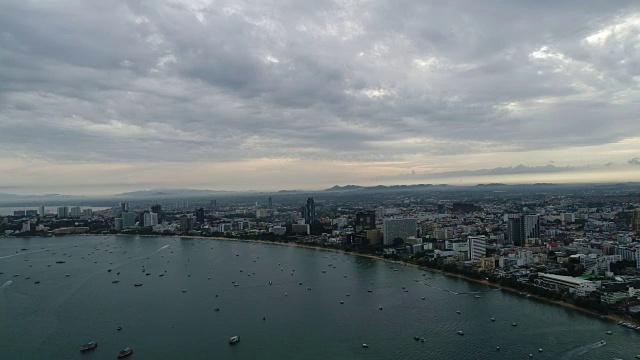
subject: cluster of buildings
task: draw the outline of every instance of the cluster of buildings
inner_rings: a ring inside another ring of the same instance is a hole
[[[341,246],[360,251],[426,262],[435,262],[483,272],[488,275],[528,282],[534,277],[536,285],[548,289],[563,289],[578,296],[594,298],[611,305],[637,297],[640,287],[640,205],[632,199],[580,196],[537,196],[505,199],[497,195],[469,201],[456,201],[407,195],[375,202],[368,199],[359,204],[357,200],[323,199],[317,202],[313,197],[276,204],[270,196],[266,202],[221,204],[214,200],[145,205],[137,204],[135,208],[124,202],[107,211],[95,213],[89,208],[60,206],[55,213],[46,213],[43,205],[34,210],[16,211],[14,215],[0,219],[6,234],[26,233],[37,231],[68,233],[88,231],[115,232],[233,236],[267,236],[272,239]]]

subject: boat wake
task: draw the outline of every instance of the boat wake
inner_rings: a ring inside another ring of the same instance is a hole
[[[605,343],[601,342],[598,342],[586,345],[585,345],[569,351],[560,359],[563,360],[567,360],[576,358],[594,349],[601,347],[605,345]]]
[[[1,286],[0,285],[0,289],[2,289],[6,288],[12,284],[12,281],[10,280],[6,282]]]
[[[162,247],[155,251],[158,252],[169,247],[171,245],[166,245]]]

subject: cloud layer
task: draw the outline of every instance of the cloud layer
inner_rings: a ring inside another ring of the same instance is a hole
[[[557,160],[576,167],[599,161],[633,165],[640,152],[636,141],[603,159],[603,151],[572,158],[564,150],[620,144],[640,136],[640,123],[637,119],[640,75],[640,6],[634,1],[572,1],[566,2],[496,1],[491,7],[473,0],[439,2],[354,0],[314,1],[274,0],[248,1],[167,0],[141,1],[22,0],[4,2],[0,7],[0,162],[15,159],[84,164],[196,163],[201,162],[239,164],[267,158],[324,163],[377,164],[378,176],[413,168],[459,171],[524,164],[543,167],[550,159],[537,159],[534,152],[555,151]],[[447,157],[463,158],[480,154],[519,154],[512,162],[450,165]],[[13,179],[18,182],[29,173],[16,171]],[[328,184],[342,179],[327,176]],[[389,162],[400,164],[391,170]]]

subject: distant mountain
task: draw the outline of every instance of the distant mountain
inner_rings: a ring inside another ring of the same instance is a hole
[[[334,192],[339,191],[348,191],[359,190],[364,188],[366,187],[355,185],[348,185],[342,186],[336,185],[328,189],[322,190],[327,192],[332,191]]]
[[[141,198],[152,197],[178,197],[182,196],[185,197],[206,196],[223,194],[232,193],[229,191],[209,190],[191,189],[152,189],[150,190],[142,190],[130,192],[127,192],[115,195],[117,197]]]

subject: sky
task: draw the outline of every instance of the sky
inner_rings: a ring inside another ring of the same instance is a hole
[[[517,183],[554,182],[560,183],[640,181],[640,3],[636,1],[400,0],[100,0],[7,0],[0,2],[0,192],[24,193],[104,194],[155,188],[192,188],[226,190],[324,189],[334,185],[443,183],[465,185],[490,182]]]

